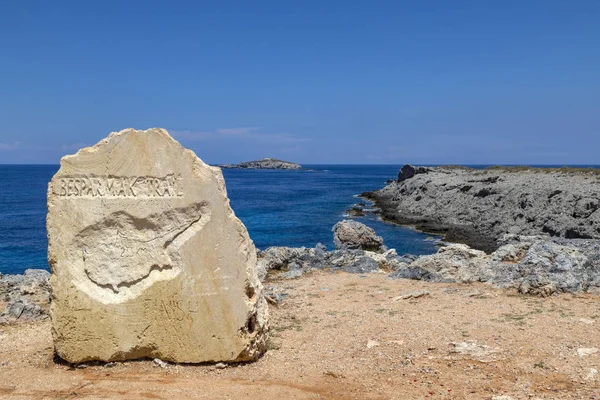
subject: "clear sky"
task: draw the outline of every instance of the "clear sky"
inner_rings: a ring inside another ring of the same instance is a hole
[[[58,163],[61,156],[93,144],[111,132],[125,128],[164,127],[208,163],[227,163],[272,156],[304,163],[600,164],[600,0],[440,1],[353,1],[349,0],[287,1],[19,1],[0,1],[0,163]]]

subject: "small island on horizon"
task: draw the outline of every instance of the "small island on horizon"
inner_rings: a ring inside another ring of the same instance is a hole
[[[218,165],[222,168],[233,169],[268,169],[291,170],[298,170],[302,169],[302,166],[296,163],[281,160],[273,158],[262,158],[264,159],[253,161],[249,161],[243,162],[236,164],[230,164]]]

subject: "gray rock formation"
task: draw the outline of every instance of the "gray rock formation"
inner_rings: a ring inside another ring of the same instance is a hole
[[[334,225],[332,229],[334,233],[334,243],[337,249],[359,249],[380,252],[384,250],[383,243],[383,239],[379,236],[377,236],[374,230],[362,223],[351,220],[343,220]]]
[[[549,238],[542,236],[528,236],[505,235],[500,242],[502,246],[490,255],[470,248],[463,244],[453,244],[442,248],[434,255],[418,257],[413,263],[400,266],[390,277],[443,282],[486,282],[498,287],[513,287],[524,293],[545,296],[558,292],[600,292],[600,240],[580,239]]]
[[[0,324],[8,324],[18,322],[29,322],[48,318],[50,302],[50,287],[49,283],[50,273],[44,270],[29,269],[22,275],[6,275],[0,276]]]
[[[502,246],[490,255],[462,244],[451,244],[440,249],[436,254],[418,257],[408,255],[398,256],[394,249],[382,253],[360,250],[342,250],[326,251],[321,244],[314,248],[272,247],[258,253],[258,265],[262,270],[261,279],[265,279],[269,272],[285,279],[297,278],[310,271],[327,269],[361,274],[366,273],[388,273],[390,279],[407,279],[437,282],[458,282],[462,283],[485,282],[499,288],[516,288],[520,293],[544,296],[562,292],[574,293],[579,292],[600,293],[600,240],[535,237],[522,237],[514,235],[507,235],[501,240]]]
[[[417,174],[421,174],[429,172],[430,168],[426,167],[418,166],[417,167],[407,164],[403,166],[399,172],[397,181],[402,182],[413,177]]]
[[[560,292],[587,292],[600,293],[600,240],[582,239],[549,238],[545,236],[522,236],[507,234],[499,240],[500,247],[490,255],[463,244],[450,244],[441,248],[436,254],[418,257],[410,255],[399,256],[394,248],[383,253],[347,248],[330,251],[320,244],[313,248],[272,247],[258,253],[258,267],[260,280],[264,280],[270,272],[280,271],[278,276],[286,279],[299,277],[312,270],[330,269],[354,273],[388,273],[389,279],[407,279],[437,282],[486,282],[497,287],[512,287],[522,293],[545,296]]]
[[[244,162],[237,164],[233,164],[220,165],[221,168],[236,169],[270,169],[293,170],[299,170],[303,167],[298,164],[286,161],[279,160],[274,158],[263,158],[265,159],[254,161],[250,161]]]
[[[326,269],[362,274],[362,273],[389,272],[399,268],[414,260],[414,256],[407,256],[399,257],[394,249],[389,250],[382,254],[370,251],[345,249],[341,250],[327,251],[323,245],[319,244],[314,248],[271,247],[258,252],[258,264],[259,276],[263,281],[269,272],[280,272],[279,276],[287,279],[299,277],[312,270],[321,270]]]
[[[423,231],[444,234],[448,241],[465,243],[474,248],[491,253],[499,247],[499,239],[505,234],[530,235],[545,235],[554,237],[600,239],[600,171],[592,169],[541,169],[521,167],[496,167],[480,170],[461,167],[436,167],[432,168],[405,166],[400,172],[398,181],[393,181],[381,190],[362,194],[367,198],[373,200],[381,210],[382,219],[405,225],[413,225]]]

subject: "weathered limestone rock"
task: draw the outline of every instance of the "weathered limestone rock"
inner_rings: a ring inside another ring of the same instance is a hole
[[[401,169],[398,174],[398,177],[397,182],[402,182],[413,177],[418,174],[428,173],[430,169],[426,167],[419,166],[415,167],[411,165],[407,164],[401,168]]]
[[[0,275],[0,325],[41,320],[48,318],[50,302],[50,288],[49,283],[50,273],[44,270],[34,269],[27,269],[23,275]]]
[[[493,167],[482,169],[450,166],[428,167],[414,167],[406,164],[398,173],[398,180],[391,182],[381,190],[361,194],[365,198],[374,201],[383,219],[404,225],[411,225],[422,231],[443,234],[446,241],[463,243],[490,254],[502,246],[501,239],[506,233],[521,236],[536,236],[540,235],[570,239],[600,239],[600,170],[592,168],[541,168],[519,167]]]
[[[383,240],[380,236],[377,236],[374,230],[362,223],[351,220],[344,220],[335,224],[332,229],[334,233],[334,243],[337,249],[359,249],[373,251],[384,251]]]
[[[97,360],[107,361],[152,358],[175,362],[247,361],[255,359],[265,351],[268,327],[267,307],[256,271],[256,251],[246,229],[230,208],[224,181],[220,169],[206,165],[191,151],[185,149],[163,129],[138,130],[126,129],[72,155],[63,157],[60,169],[49,184],[47,225],[49,244],[49,260],[53,273],[51,281],[53,299],[51,309],[55,347],[59,356],[70,362]]]

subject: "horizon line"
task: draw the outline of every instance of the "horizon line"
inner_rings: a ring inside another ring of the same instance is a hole
[[[339,166],[401,166],[405,165],[424,166],[500,166],[517,167],[521,166],[538,167],[559,167],[563,166],[568,167],[590,167],[588,168],[600,167],[600,164],[591,164],[587,163],[581,164],[557,163],[538,163],[534,164],[522,163],[509,164],[497,163],[409,163],[403,162],[405,163],[305,163],[307,164],[297,163],[302,166],[322,166],[326,165]],[[60,166],[60,163],[0,163],[0,166]],[[210,166],[215,166],[228,165],[228,163],[204,163]],[[247,169],[252,171],[252,168]]]

